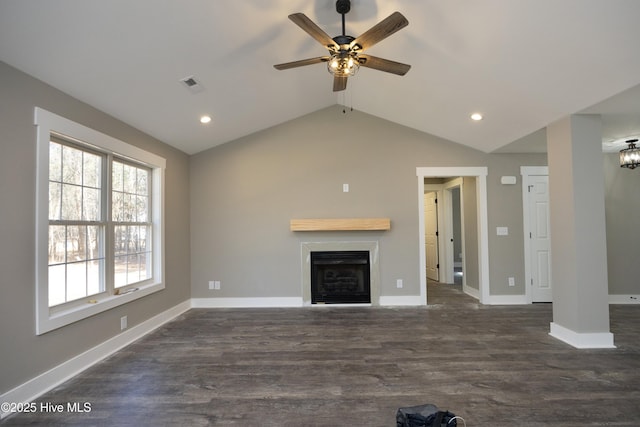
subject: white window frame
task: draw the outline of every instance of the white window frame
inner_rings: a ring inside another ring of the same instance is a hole
[[[159,291],[165,288],[164,277],[164,180],[166,160],[159,156],[35,106],[34,121],[37,131],[36,215],[36,254],[35,258],[36,274],[36,334],[40,335]],[[153,262],[152,260],[153,280],[136,286],[136,290],[119,295],[104,293],[85,298],[85,303],[77,304],[70,304],[66,307],[49,307],[48,292],[48,233],[49,185],[48,181],[49,157],[49,141],[53,133],[71,141],[77,141],[99,151],[151,167],[152,190],[151,199]]]

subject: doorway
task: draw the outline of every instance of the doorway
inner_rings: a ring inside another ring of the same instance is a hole
[[[482,303],[489,303],[489,292],[488,285],[489,281],[487,203],[487,192],[486,187],[487,167],[419,167],[415,170],[418,177],[419,201],[419,218],[420,284],[421,300],[428,304],[427,287],[427,272],[425,226],[425,211],[424,207],[425,195],[425,178],[448,178],[447,181],[459,177],[470,177],[474,183],[473,188],[468,196],[473,202],[467,207],[469,212],[473,212],[473,216],[468,218],[464,221],[473,226],[473,230],[467,230],[471,235],[474,246],[466,248],[468,253],[462,265],[473,266],[473,275],[472,284],[467,281],[467,275],[463,276],[466,282],[463,286],[464,292],[476,298]],[[452,256],[450,262],[447,256],[440,256],[440,275],[451,270],[451,279],[452,281],[455,263]],[[439,240],[440,254],[448,254],[449,252],[444,245],[451,242],[451,238],[445,238]],[[451,198],[452,193],[443,189],[442,193],[445,199]],[[449,232],[449,228],[445,227],[445,232]]]
[[[460,176],[455,178],[425,178],[424,212],[425,222],[425,246],[427,285],[427,296],[436,295],[439,299],[444,293],[448,294],[454,291],[462,292],[465,286],[464,281],[464,226],[464,213],[461,194],[463,189],[463,180]],[[437,301],[432,298],[432,302]]]
[[[425,178],[424,212],[425,216],[425,249],[427,276],[428,280],[451,284],[462,284],[463,273],[464,233],[463,221],[464,215],[461,195],[463,180],[460,176],[452,178]]]

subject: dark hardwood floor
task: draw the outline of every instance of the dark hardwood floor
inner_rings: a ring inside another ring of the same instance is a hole
[[[118,426],[394,426],[397,407],[432,403],[463,417],[467,426],[640,426],[640,306],[611,306],[611,330],[615,335],[616,349],[577,350],[547,335],[552,316],[550,303],[525,306],[483,306],[460,292],[459,287],[431,283],[428,292],[430,307],[420,308],[325,307],[274,309],[193,309],[38,399],[38,403],[90,402],[91,412],[22,414],[4,419],[1,425],[14,426],[39,425]]]

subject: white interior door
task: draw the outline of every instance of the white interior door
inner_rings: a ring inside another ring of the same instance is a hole
[[[438,250],[438,229],[437,206],[437,192],[430,192],[425,194],[424,199],[425,227],[425,242],[426,270],[427,278],[435,281],[439,281]]]
[[[531,271],[532,302],[552,302],[551,258],[550,243],[549,209],[548,176],[539,176],[529,176],[528,188],[529,216],[529,229],[530,231],[529,248]]]

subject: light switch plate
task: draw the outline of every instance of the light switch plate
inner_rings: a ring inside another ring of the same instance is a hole
[[[517,181],[515,176],[502,176],[501,179],[501,184],[506,185],[512,185],[516,184]]]

